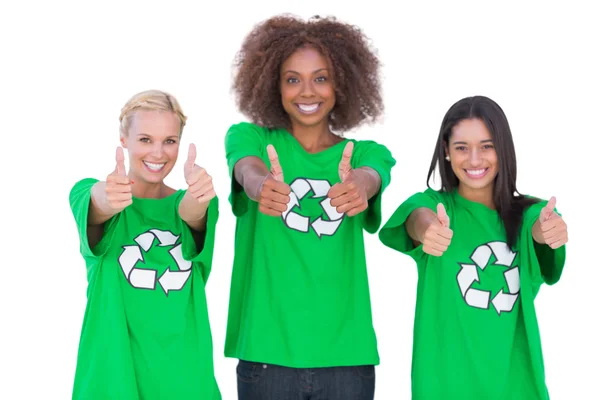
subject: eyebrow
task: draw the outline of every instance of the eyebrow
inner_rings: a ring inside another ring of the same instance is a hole
[[[137,134],[139,135],[137,136],[142,136],[153,137],[152,135],[145,133],[141,132]],[[178,138],[180,137],[176,135],[173,135],[166,137],[166,139]]]
[[[315,74],[322,71],[328,71],[328,68],[321,68],[311,72],[314,74]],[[298,75],[302,75],[298,72],[293,70],[288,70],[284,72],[287,73],[293,73]]]
[[[453,145],[462,144],[466,145],[467,143],[468,142],[460,141],[456,141],[452,143]],[[479,142],[482,143],[494,142],[490,139],[486,139],[488,140],[483,140]]]

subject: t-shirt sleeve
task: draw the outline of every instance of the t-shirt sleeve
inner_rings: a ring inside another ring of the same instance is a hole
[[[182,220],[183,227],[182,234],[183,259],[193,262],[195,268],[200,268],[204,282],[208,281],[212,266],[217,221],[219,216],[218,198],[214,197],[210,202],[207,212],[206,228],[204,232],[202,246],[199,246],[194,239],[191,228]],[[179,204],[185,193],[183,190],[176,204],[176,211],[178,216]]]
[[[566,244],[557,249],[552,249],[547,245],[538,243],[533,239],[532,232],[533,227],[539,217],[541,211],[548,201],[544,200],[537,203],[529,207],[525,212],[523,219],[523,225],[521,233],[523,241],[521,245],[526,247],[532,256],[531,270],[532,280],[535,284],[540,284],[544,283],[551,285],[558,282],[562,274],[566,258]],[[560,215],[555,208],[555,212]]]
[[[380,227],[382,217],[381,212],[382,197],[383,193],[391,181],[391,171],[396,162],[391,153],[386,147],[373,141],[360,141],[355,143],[355,147],[351,163],[353,168],[369,167],[376,171],[379,175],[381,180],[381,187],[378,193],[369,200],[368,208],[361,215],[363,227],[368,233],[375,233]]]
[[[419,208],[424,207],[428,208],[437,213],[437,204],[443,203],[451,219],[451,211],[440,193],[432,189],[428,189],[424,192],[416,193],[410,197],[399,206],[382,228],[379,233],[379,239],[385,245],[395,250],[408,255],[416,261],[418,261],[427,254],[422,251],[422,244],[415,246],[412,239],[408,233],[405,225],[406,221],[412,212]]]
[[[237,218],[246,212],[249,199],[244,190],[236,180],[234,174],[234,169],[237,162],[243,158],[250,156],[262,157],[266,151],[266,146],[262,128],[250,123],[241,123],[230,126],[225,138],[225,150],[231,184],[231,192],[229,198],[233,213]]]
[[[106,252],[110,238],[110,233],[117,217],[113,217],[106,222],[103,236],[99,243],[91,249],[88,239],[88,217],[92,193],[92,188],[99,180],[88,177],[77,182],[72,188],[70,192],[69,198],[71,210],[78,230],[80,242],[80,252],[84,258],[96,258],[101,256]]]

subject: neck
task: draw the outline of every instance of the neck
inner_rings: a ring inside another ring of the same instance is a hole
[[[493,210],[496,210],[495,204],[493,198],[493,185],[488,185],[487,187],[480,189],[476,189],[470,188],[464,185],[459,183],[458,192],[462,197],[468,200],[482,204]]]
[[[151,183],[143,181],[141,178],[130,174],[129,178],[135,182],[132,185],[132,196],[139,198],[147,198],[160,199],[168,196],[173,193],[173,189],[165,185],[163,181],[156,183]]]
[[[342,140],[341,138],[330,131],[327,120],[322,123],[314,126],[305,126],[292,123],[292,127],[291,134],[308,153],[316,153],[326,149],[334,145]]]

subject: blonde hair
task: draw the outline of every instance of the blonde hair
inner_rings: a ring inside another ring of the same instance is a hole
[[[137,110],[152,110],[173,112],[180,118],[180,137],[187,120],[182,110],[180,105],[174,96],[165,92],[157,90],[147,90],[139,93],[130,98],[122,109],[119,119],[120,123],[120,134],[127,137],[132,118]]]

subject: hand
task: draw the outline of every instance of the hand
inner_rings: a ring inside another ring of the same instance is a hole
[[[131,186],[133,183],[126,174],[123,149],[119,146],[116,150],[116,166],[114,171],[106,177],[105,194],[105,202],[111,213],[116,214],[120,212],[128,206],[132,204],[132,188]]]
[[[188,153],[188,157],[184,165],[184,174],[185,180],[188,185],[187,194],[193,197],[199,204],[208,204],[216,195],[213,185],[211,176],[207,173],[205,169],[195,164],[196,156],[196,148],[194,144],[190,144]]]
[[[355,216],[368,208],[368,198],[366,185],[362,171],[352,169],[351,164],[351,159],[354,145],[353,142],[348,142],[344,149],[341,160],[338,167],[338,171],[341,183],[335,184],[329,191],[328,196],[331,200],[330,202],[331,206],[336,207],[336,211],[341,214],[345,213],[349,216]]]
[[[567,226],[563,219],[554,210],[556,203],[556,198],[552,197],[540,213],[539,219],[534,227],[533,234],[535,241],[541,244],[546,244],[553,249],[556,249],[562,246],[568,242],[568,235]]]
[[[421,241],[423,245],[423,251],[428,254],[439,257],[446,251],[450,244],[454,232],[449,227],[450,221],[443,204],[439,203],[437,206],[437,214],[435,219],[434,219],[426,230]]]
[[[259,211],[267,215],[280,217],[286,210],[290,199],[291,187],[285,183],[282,169],[275,148],[271,145],[267,145],[267,151],[271,166],[270,172],[265,177],[260,186],[258,198],[259,207]]]

